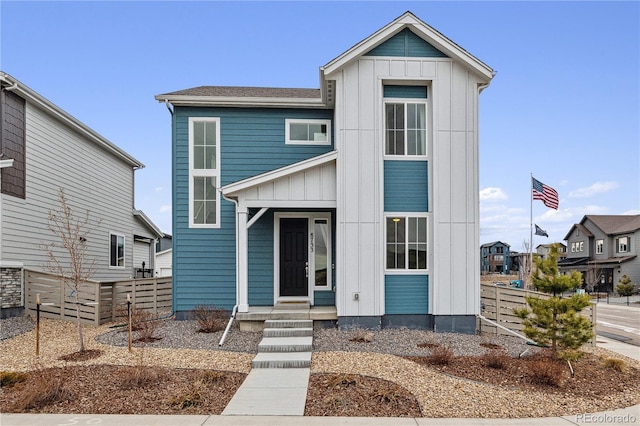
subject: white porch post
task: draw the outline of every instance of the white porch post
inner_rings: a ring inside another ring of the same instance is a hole
[[[239,203],[237,213],[237,248],[238,258],[237,256],[238,266],[237,270],[238,276],[238,289],[237,287],[238,295],[238,312],[248,312],[249,305],[248,302],[248,230],[247,226],[248,214],[248,209],[243,205]]]

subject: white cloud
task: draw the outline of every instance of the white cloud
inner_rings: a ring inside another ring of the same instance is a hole
[[[162,213],[171,213],[172,210],[171,205],[162,205],[159,210]]]
[[[161,192],[164,189],[160,186],[159,186],[157,187],[156,187],[154,191],[157,193]]]
[[[569,198],[588,198],[598,194],[606,193],[619,187],[618,182],[612,181],[606,182],[596,182],[590,186],[578,189],[569,193]]]
[[[489,201],[504,200],[508,199],[508,197],[501,188],[489,187],[480,191],[480,201]]]

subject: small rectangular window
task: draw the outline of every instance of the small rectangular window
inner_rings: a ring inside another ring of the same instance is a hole
[[[125,237],[122,235],[114,234],[110,234],[110,267],[123,269],[125,266]]]
[[[625,253],[629,251],[629,237],[619,237],[617,241],[617,251],[620,253]]]
[[[404,102],[398,102],[394,101],[385,103],[385,155],[392,156],[427,156],[427,150],[426,142],[427,138],[426,113],[426,103]]]
[[[387,217],[386,222],[386,268],[392,270],[427,270],[427,217],[394,216]]]
[[[596,254],[603,254],[603,252],[604,240],[600,239],[601,240],[596,240],[595,247],[596,245]]]
[[[330,145],[331,141],[330,130],[331,122],[330,120],[308,119],[287,119],[285,122],[285,143],[288,144],[326,145]]]

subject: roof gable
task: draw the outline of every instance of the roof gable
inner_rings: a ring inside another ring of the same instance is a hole
[[[581,222],[583,225],[588,219],[603,232],[608,235],[613,235],[617,234],[634,232],[640,228],[640,215],[585,215]]]
[[[414,33],[410,29],[406,28],[386,41],[368,51],[364,56],[387,56],[410,57],[438,57],[445,58],[448,56]]]
[[[383,46],[386,42],[403,33],[404,30],[409,29],[411,33],[421,39],[437,51],[446,56],[463,64],[485,78],[487,82],[493,77],[494,71],[488,66],[439,32],[422,21],[409,11],[405,13],[390,23],[328,63],[320,69],[326,78],[341,69],[349,63],[371,52],[379,46]],[[398,43],[397,39],[392,43]],[[407,37],[413,38],[405,33]],[[416,39],[412,39],[413,44]]]

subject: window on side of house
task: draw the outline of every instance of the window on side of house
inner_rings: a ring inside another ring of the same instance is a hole
[[[315,119],[287,119],[285,122],[285,144],[318,145],[331,145],[331,137],[330,133],[331,121],[329,120]]]
[[[399,157],[423,157],[427,155],[427,120],[426,116],[427,106],[426,102],[407,101],[395,100],[387,100],[384,107],[385,111],[384,125],[385,133],[385,155]]]
[[[621,237],[617,239],[617,252],[620,253],[625,253],[630,251],[629,242],[629,237]]]
[[[114,268],[125,269],[125,236],[120,234],[110,233],[110,267]]]
[[[386,270],[427,270],[428,266],[427,261],[427,216],[413,216],[389,215],[386,219]]]
[[[600,239],[595,241],[595,250],[596,254],[603,254],[604,240]]]
[[[193,228],[220,228],[220,210],[218,189],[220,177],[220,123],[219,118],[197,118],[191,117],[189,121],[189,226]]]

